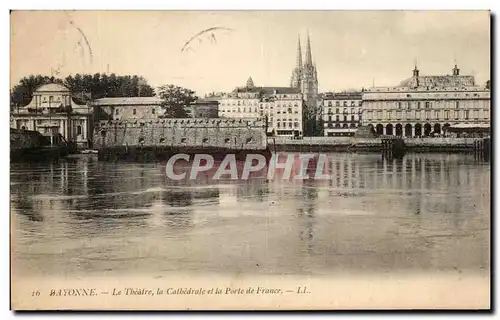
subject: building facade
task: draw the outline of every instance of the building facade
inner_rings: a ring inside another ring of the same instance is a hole
[[[49,136],[61,135],[68,142],[76,143],[78,147],[83,148],[89,147],[91,137],[93,128],[93,108],[88,104],[83,103],[72,96],[69,89],[59,84],[52,83],[43,85],[38,88],[34,91],[32,99],[30,103],[24,107],[14,108],[11,112],[11,128],[37,131],[44,135]]]
[[[99,110],[99,120],[122,120],[145,119],[155,119],[165,117],[165,110],[162,106],[163,99],[157,97],[116,97],[112,98],[103,98],[94,100],[94,104]],[[218,115],[218,101],[213,98],[199,99],[191,105],[185,107],[185,109],[192,118],[216,118]]]
[[[343,92],[339,93],[327,93],[322,95],[322,113],[324,129],[323,131],[325,136],[353,136],[360,125],[363,117],[362,98],[362,92]]]
[[[420,76],[418,68],[415,66],[412,77],[405,80],[395,87],[377,87],[366,90],[363,94],[363,125],[371,125],[378,134],[414,137],[423,137],[433,135],[439,135],[443,133],[443,128],[457,124],[478,124],[482,125],[490,123],[490,91],[484,86],[477,86],[473,76],[461,75],[459,68],[455,65],[451,75],[435,76]]]
[[[224,94],[221,98],[219,106],[219,116],[225,118],[231,118],[250,119],[254,118],[267,119],[267,130],[269,134],[280,136],[302,136],[303,132],[303,106],[304,108],[303,96],[299,88],[283,87],[255,87],[251,76],[244,87],[237,88],[230,93]]]

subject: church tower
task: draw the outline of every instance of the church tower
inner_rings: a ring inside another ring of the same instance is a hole
[[[312,56],[310,40],[309,34],[308,34],[306,47],[305,58],[304,63],[302,60],[302,54],[300,40],[300,36],[298,40],[297,52],[296,65],[292,72],[292,75],[290,83],[291,87],[300,89],[300,90],[304,96],[304,100],[307,102],[313,102],[317,98],[318,92],[318,87],[317,72],[315,64],[313,63]]]

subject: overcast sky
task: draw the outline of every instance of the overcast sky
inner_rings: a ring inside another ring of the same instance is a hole
[[[490,16],[486,11],[294,11],[194,11],[190,12],[176,11],[16,11],[11,14],[11,80],[14,85],[24,76],[32,74],[51,74],[51,68],[60,69],[61,77],[77,73],[113,72],[120,75],[135,74],[144,76],[152,86],[175,84],[191,88],[201,95],[207,92],[232,90],[236,86],[244,85],[250,75],[256,85],[287,86],[296,60],[297,37],[300,33],[304,51],[308,30],[311,38],[313,60],[317,65],[320,92],[373,86],[393,85],[410,76],[416,59],[422,75],[450,74],[456,59],[462,74],[474,75],[479,85],[490,79]],[[220,29],[206,33],[195,39],[182,51],[186,42],[197,33],[210,27],[223,27],[231,30]]]

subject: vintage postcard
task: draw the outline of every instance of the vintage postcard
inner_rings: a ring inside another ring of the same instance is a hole
[[[11,309],[20,310],[310,310],[490,309],[491,215],[491,166],[490,11],[11,11],[10,164]]]

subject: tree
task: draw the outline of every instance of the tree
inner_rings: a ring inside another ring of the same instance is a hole
[[[158,95],[163,101],[161,105],[165,112],[164,116],[171,118],[185,118],[190,117],[189,112],[185,109],[198,99],[195,95],[195,92],[189,89],[173,85],[163,85],[158,88]]]

